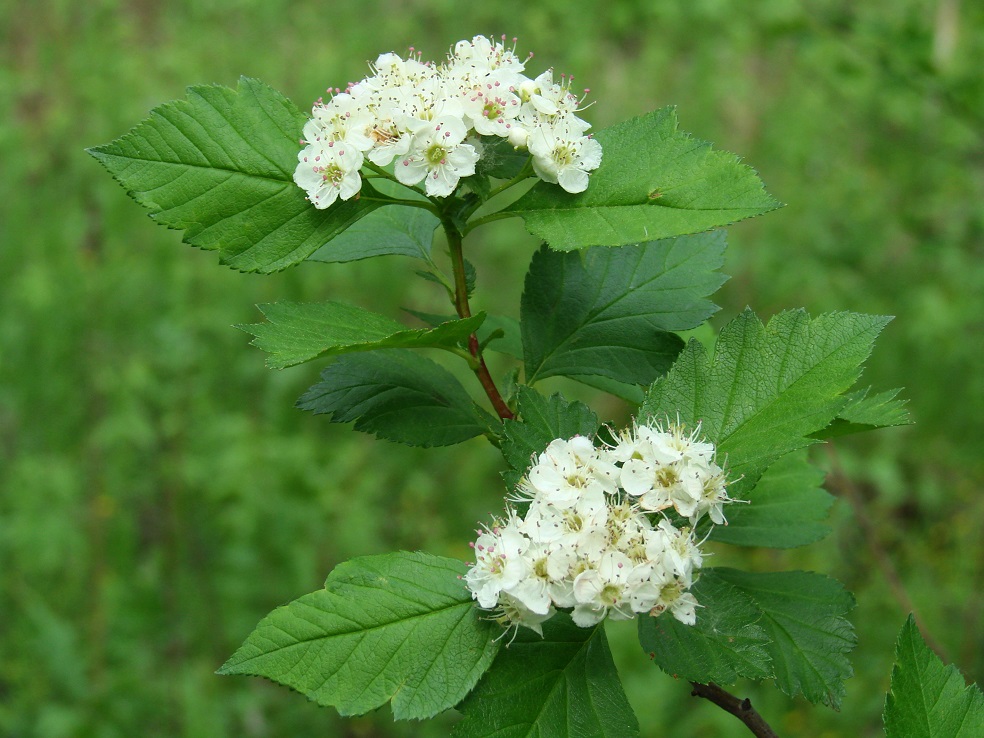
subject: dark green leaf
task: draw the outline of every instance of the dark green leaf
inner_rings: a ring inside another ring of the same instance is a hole
[[[344,356],[321,372],[321,381],[307,390],[297,403],[298,407],[318,414],[330,412],[332,422],[355,422],[355,430],[373,434],[381,438],[416,446],[435,446],[456,444],[486,432],[486,423],[469,395],[453,375],[436,363],[407,350],[390,349]]]
[[[664,108],[599,131],[596,136],[603,148],[603,163],[592,175],[586,192],[571,195],[555,184],[539,183],[507,209],[523,217],[528,231],[548,242],[552,248],[565,251],[594,246],[619,246],[701,232],[773,210],[779,205],[765,190],[755,172],[731,154],[712,150],[709,144],[695,139],[678,130],[675,109]]]
[[[769,638],[757,621],[763,617],[754,603],[736,589],[715,576],[712,570],[707,570],[691,589],[700,604],[695,625],[690,626],[680,623],[668,613],[656,618],[640,616],[638,625],[640,644],[657,666],[675,678],[704,683],[732,684],[740,677],[760,679],[772,676],[771,660],[766,650]]]
[[[639,385],[623,383],[609,378],[597,375],[579,375],[571,378],[581,383],[616,396],[636,406],[641,405],[645,397],[646,387]]]
[[[504,438],[501,448],[503,455],[514,471],[503,473],[509,486],[514,486],[530,466],[532,457],[544,451],[551,441],[559,438],[568,439],[576,435],[592,437],[597,433],[599,423],[596,416],[585,404],[576,401],[568,402],[558,393],[548,399],[531,388],[523,386],[519,390],[518,413],[521,419],[504,421]]]
[[[222,263],[245,272],[275,272],[302,261],[382,203],[367,197],[338,202],[327,210],[316,210],[293,181],[301,132],[307,117],[282,95],[260,81],[243,77],[236,90],[217,85],[188,88],[187,100],[173,101],[153,110],[149,118],[117,140],[89,150],[160,224],[184,231],[183,241],[199,248],[219,251]],[[372,188],[364,182],[362,195],[372,194]]]
[[[266,363],[273,368],[282,368],[302,363],[321,356],[388,348],[450,347],[462,343],[483,321],[484,313],[462,320],[453,320],[431,329],[410,329],[398,322],[384,316],[353,306],[336,302],[310,303],[277,302],[258,306],[269,322],[237,326],[255,337],[251,344],[271,354]]]
[[[814,434],[814,438],[823,439],[886,427],[906,425],[912,422],[906,405],[908,401],[895,399],[901,389],[891,390],[868,397],[869,387],[867,389],[847,395],[848,403],[838,414],[837,418],[826,428]]]
[[[458,578],[468,569],[459,561],[424,554],[404,552],[354,559],[335,567],[322,589],[278,608],[262,620],[245,642],[221,668],[218,673],[262,676],[295,689],[322,705],[336,707],[342,715],[363,714],[391,700],[396,719],[428,718],[459,703],[490,665],[497,651],[499,630],[481,618],[467,589]]]
[[[834,498],[820,487],[825,474],[808,462],[806,449],[787,455],[769,467],[756,484],[745,496],[750,504],[734,504],[727,507],[728,525],[712,527],[711,539],[737,545],[788,548],[805,545],[821,539],[831,531],[825,521]]]
[[[429,259],[434,233],[440,222],[436,216],[422,208],[398,205],[389,205],[368,215],[323,246],[310,256],[308,260],[326,262],[346,262],[384,255],[402,255],[425,260]]]
[[[726,456],[731,478],[744,477],[732,487],[738,495],[751,487],[768,466],[783,455],[814,442],[809,436],[828,425],[849,401],[843,394],[857,379],[875,338],[890,318],[842,312],[825,314],[811,320],[804,310],[785,312],[774,317],[766,328],[749,309],[726,325],[716,342],[713,358],[699,342],[691,341],[668,374],[651,387],[639,415],[676,418],[693,428],[700,421],[703,434],[717,445],[720,458]]]
[[[838,708],[845,692],[843,681],[854,673],[845,654],[854,649],[857,639],[852,626],[845,616],[854,606],[854,598],[837,581],[816,573],[797,571],[774,573],[751,573],[725,568],[716,568],[705,571],[730,584],[752,600],[763,616],[759,622],[771,642],[764,647],[771,658],[776,684],[787,695],[803,694],[809,701]]]
[[[639,726],[625,695],[609,649],[603,626],[587,629],[577,628],[566,614],[560,613],[543,625],[543,639],[523,628],[514,642],[501,652],[476,688],[458,708],[465,715],[451,734],[456,738],[632,738],[639,735]]]
[[[959,671],[952,665],[944,666],[943,661],[926,646],[911,614],[900,632],[896,649],[896,662],[893,668],[890,689],[886,701],[884,717],[887,738],[980,738],[984,733],[984,695],[976,685],[967,686]]]
[[[671,331],[687,330],[698,326],[718,308],[706,298],[720,287],[726,278],[716,270],[722,265],[725,246],[724,233],[718,232],[617,248],[594,248],[572,253],[557,253],[544,247],[534,255],[525,283],[521,319],[528,384],[549,376],[597,375],[630,385],[650,384],[668,369],[684,345]]]

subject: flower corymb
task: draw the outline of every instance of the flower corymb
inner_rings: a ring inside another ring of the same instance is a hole
[[[477,559],[463,578],[481,608],[494,611],[494,618],[507,627],[525,626],[541,633],[541,624],[559,608],[571,608],[573,622],[588,628],[605,619],[630,619],[643,612],[655,617],[667,611],[683,623],[694,624],[698,602],[689,591],[704,560],[694,531],[699,520],[706,515],[715,524],[726,524],[722,506],[732,501],[726,494],[726,473],[715,461],[715,446],[701,438],[699,427],[689,432],[679,424],[651,422],[622,431],[614,445],[598,446],[583,436],[554,440],[534,461],[509,502],[529,506],[522,517],[511,505],[504,516],[482,531],[472,545]]]
[[[380,55],[372,66],[373,74],[316,102],[304,131],[293,180],[308,193],[308,199],[320,210],[358,195],[363,165],[376,169],[393,165],[393,176],[408,187],[421,183],[429,197],[450,197],[462,178],[472,176],[483,151],[482,138],[497,137],[530,154],[532,170],[537,176],[574,194],[586,190],[590,172],[601,164],[601,145],[585,132],[591,126],[576,115],[584,100],[571,92],[571,78],[562,76],[556,83],[551,69],[530,80],[524,73],[525,62],[501,42],[478,36],[455,44],[444,63],[425,62],[412,50],[407,59],[390,52]]]

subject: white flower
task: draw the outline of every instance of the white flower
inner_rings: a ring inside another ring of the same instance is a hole
[[[478,537],[474,545],[477,560],[464,578],[479,606],[487,609],[493,607],[497,604],[500,592],[516,586],[530,573],[531,565],[524,555],[529,546],[529,540],[518,531],[516,518],[510,518],[508,523],[495,526]]]
[[[638,572],[624,552],[610,551],[604,555],[596,568],[588,569],[579,574],[574,581],[574,595],[577,602],[572,613],[572,620],[581,627],[589,627],[608,616],[614,619],[631,619],[633,615],[632,600],[636,589],[647,581],[650,573],[647,567],[642,567]],[[652,598],[654,602],[658,596],[658,591]]]
[[[463,90],[462,99],[465,116],[477,134],[507,137],[521,108],[520,98],[510,91],[510,85],[502,80],[500,75],[493,74]]]
[[[509,628],[524,625],[540,633],[540,624],[558,608],[571,608],[574,623],[589,628],[604,619],[629,619],[646,612],[655,617],[668,610],[683,623],[694,624],[698,603],[689,590],[704,559],[692,526],[706,513],[715,524],[723,520],[723,505],[729,502],[724,471],[714,462],[714,445],[701,439],[698,430],[688,432],[678,423],[665,428],[653,422],[620,433],[616,445],[597,448],[589,437],[554,439],[536,459],[511,500],[528,507],[522,518],[512,511],[474,543],[479,559],[464,578],[481,607],[498,607],[494,618]],[[670,507],[691,521],[691,527],[677,527],[669,516],[653,514]]]
[[[527,551],[527,557],[531,564],[531,573],[518,584],[508,590],[508,594],[520,602],[532,612],[538,614],[545,614],[551,610],[553,602],[560,606],[573,606],[572,584],[568,581],[569,573],[576,560],[573,551],[567,547],[540,545],[534,545]]]
[[[702,566],[703,557],[690,529],[679,530],[664,518],[657,528],[647,538],[647,555],[652,560],[661,561],[667,572],[678,578],[689,587],[692,580],[694,571]]]
[[[491,618],[507,628],[506,633],[511,629],[515,629],[514,636],[520,626],[530,628],[539,635],[543,636],[541,624],[547,620],[556,613],[552,606],[544,613],[537,613],[532,611],[516,598],[503,592]]]
[[[695,597],[678,582],[674,582],[663,586],[658,603],[651,612],[655,616],[669,609],[675,618],[684,624],[693,625],[696,621],[696,609],[699,605]]]
[[[563,76],[558,84],[551,69],[532,80],[524,74],[524,63],[504,41],[479,36],[456,43],[444,64],[425,61],[412,49],[407,59],[391,52],[380,54],[370,66],[371,75],[342,89],[329,90],[330,99],[314,103],[311,118],[304,127],[302,145],[323,146],[335,141],[359,152],[375,167],[389,167],[395,160],[394,175],[398,181],[410,187],[424,181],[427,196],[444,198],[453,194],[462,178],[472,176],[482,152],[478,137],[499,137],[531,153],[534,172],[546,181],[559,184],[570,192],[582,192],[588,185],[588,172],[599,166],[602,148],[584,132],[591,126],[576,116],[582,101],[570,92],[572,79]],[[317,195],[308,197],[320,208],[339,198],[353,197],[352,182],[361,186],[361,180],[351,175],[344,186],[332,174],[333,189],[320,186],[310,170],[302,178],[307,189],[317,186]]]
[[[529,150],[533,157],[533,168],[537,175],[545,181],[558,184],[569,193],[583,192],[588,186],[588,172],[597,168],[601,164],[602,152],[601,145],[590,136],[584,136],[561,121],[558,125],[543,123],[531,131],[527,144]]]
[[[294,182],[308,193],[308,199],[319,209],[325,209],[331,205],[339,198],[346,200],[356,195],[361,187],[360,168],[363,162],[363,155],[357,149],[346,144],[335,141],[316,140],[305,147],[298,155],[299,162],[294,173]]]
[[[373,114],[363,106],[360,101],[347,93],[340,93],[333,96],[328,103],[317,103],[312,110],[313,118],[304,126],[303,133],[305,140],[310,141],[318,139],[332,141],[344,142],[362,152],[369,150],[372,146],[372,141],[366,135],[366,130],[372,126]]]
[[[461,120],[452,116],[443,116],[419,126],[415,131],[409,152],[396,162],[395,175],[400,182],[407,185],[413,185],[425,179],[425,190],[428,196],[448,197],[454,191],[461,177],[473,175],[479,157],[473,146],[463,143],[468,132]]]
[[[617,491],[616,478],[618,471],[614,464],[601,454],[589,439],[581,435],[568,440],[557,439],[551,442],[532,468],[527,477],[531,488],[546,501],[561,508],[571,507],[586,491],[595,489],[612,495]]]

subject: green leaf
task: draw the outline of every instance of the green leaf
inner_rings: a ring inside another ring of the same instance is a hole
[[[892,673],[890,690],[887,695],[884,717],[887,738],[978,738],[984,734],[984,695],[976,685],[967,686],[959,671],[953,665],[945,666],[940,658],[930,650],[920,634],[911,614],[900,632],[896,649],[896,661]]]
[[[260,81],[242,77],[236,90],[217,85],[189,87],[186,100],[173,101],[153,110],[150,117],[114,142],[88,150],[140,204],[147,208],[156,222],[185,232],[182,240],[191,245],[219,252],[221,262],[239,271],[271,273],[301,262],[382,203],[367,197],[375,191],[365,182],[361,198],[339,202],[325,210],[316,210],[293,180],[301,132],[307,118],[288,99]]]
[[[805,545],[820,540],[831,531],[825,521],[834,498],[820,487],[825,474],[808,462],[807,451],[803,449],[787,455],[769,467],[756,484],[745,496],[750,504],[734,504],[727,507],[728,526],[713,526],[710,535],[711,539],[736,545],[790,548]]]
[[[773,676],[770,656],[766,649],[770,640],[758,622],[763,617],[752,601],[733,587],[715,576],[713,570],[707,570],[694,585],[691,590],[701,606],[697,611],[696,623],[692,626],[682,624],[668,613],[656,618],[640,616],[638,622],[640,644],[658,667],[675,678],[704,683],[732,684],[740,677],[760,679]]]
[[[440,223],[438,218],[427,210],[413,206],[389,205],[368,215],[323,246],[308,258],[312,261],[331,262],[346,262],[384,255],[402,255],[429,261],[434,232]]]
[[[322,371],[321,381],[307,390],[297,403],[298,408],[320,414],[331,414],[332,422],[355,422],[355,430],[373,434],[380,438],[416,446],[436,446],[456,444],[486,432],[487,424],[467,392],[450,372],[434,362],[407,350],[388,349],[344,356]]]
[[[277,302],[258,306],[269,322],[237,326],[255,337],[251,344],[271,354],[266,363],[272,368],[282,368],[302,363],[321,356],[389,348],[453,347],[463,342],[474,332],[484,319],[484,313],[466,319],[449,321],[431,329],[411,329],[387,317],[353,306],[336,302],[310,303]]]
[[[458,578],[467,568],[459,561],[419,553],[402,552],[354,559],[334,568],[323,589],[300,598],[271,612],[217,673],[262,676],[299,691],[322,706],[334,706],[342,715],[363,714],[391,700],[396,719],[428,718],[457,704],[473,687],[492,662],[498,647],[497,637],[501,631],[480,617],[469,592]]]
[[[701,324],[718,308],[705,297],[717,290],[727,278],[716,271],[722,265],[725,242],[723,233],[717,232],[617,248],[595,248],[573,253],[557,253],[544,247],[534,255],[525,283],[521,315],[527,383],[551,376],[597,375],[627,384],[648,385],[667,370],[683,347],[683,341],[668,331],[687,330]]]
[[[803,310],[784,312],[774,317],[766,328],[749,309],[726,325],[717,340],[712,358],[698,341],[691,341],[668,374],[651,387],[639,415],[676,418],[693,428],[700,422],[703,434],[717,445],[719,457],[726,457],[731,479],[744,478],[731,486],[733,492],[740,494],[751,487],[768,466],[783,455],[814,442],[809,436],[828,425],[849,401],[843,394],[858,379],[862,364],[870,353],[874,339],[891,318],[842,312],[825,314],[811,320]]]
[[[543,625],[543,639],[523,628],[513,643],[503,650],[475,689],[458,708],[464,716],[451,733],[456,738],[599,738],[631,738],[639,735],[639,726],[625,695],[609,649],[603,626],[587,629],[577,628],[567,615],[561,612]]]
[[[532,457],[544,451],[551,441],[559,438],[568,439],[576,435],[592,437],[596,434],[599,426],[597,416],[584,404],[576,401],[568,402],[558,393],[548,399],[529,387],[521,386],[519,390],[518,412],[520,420],[506,420],[503,425],[504,435],[501,450],[512,471],[503,473],[509,487],[514,486],[530,467]]]
[[[750,573],[727,568],[705,569],[704,577],[710,574],[731,585],[751,599],[762,614],[759,622],[771,642],[765,646],[772,661],[776,684],[787,696],[801,694],[810,701],[838,708],[845,692],[843,681],[854,673],[845,654],[855,647],[857,639],[852,626],[845,616],[854,606],[854,599],[839,582],[816,573],[797,571],[774,573]]]
[[[506,210],[522,216],[529,231],[548,242],[552,248],[565,251],[594,246],[619,246],[701,232],[773,210],[780,204],[766,193],[756,173],[730,153],[711,150],[710,144],[695,139],[678,130],[675,109],[664,108],[599,131],[595,136],[603,148],[603,164],[592,174],[587,190],[579,194],[569,194],[557,185],[540,182]]]
[[[891,390],[868,397],[869,387],[861,391],[849,394],[848,404],[839,412],[837,418],[826,428],[814,434],[814,438],[824,439],[886,427],[906,425],[912,422],[906,405],[908,401],[895,399],[901,389]]]

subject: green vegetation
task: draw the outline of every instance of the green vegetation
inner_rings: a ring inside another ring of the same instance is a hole
[[[854,671],[837,712],[739,682],[781,736],[878,736],[899,627],[914,606],[927,641],[970,679],[984,679],[984,571],[981,335],[984,295],[984,8],[957,0],[910,0],[862,5],[834,0],[803,7],[777,0],[739,6],[710,0],[681,4],[632,1],[605,4],[508,0],[470,11],[450,0],[393,2],[204,0],[169,3],[51,0],[0,7],[0,492],[0,734],[39,737],[343,735],[441,736],[451,723],[393,723],[388,709],[350,721],[265,681],[214,674],[268,611],[317,588],[340,560],[403,549],[466,560],[473,523],[502,508],[501,457],[481,439],[436,452],[376,440],[291,406],[317,378],[317,363],[271,372],[246,334],[231,327],[262,320],[254,305],[278,300],[355,302],[394,319],[403,306],[429,314],[446,310],[438,287],[416,277],[400,255],[327,267],[314,263],[267,277],[218,267],[215,253],[182,246],[178,233],[154,226],[82,149],[114,139],[163,101],[181,98],[187,85],[258,77],[305,108],[327,88],[360,78],[376,53],[415,45],[434,57],[453,41],[484,32],[518,35],[520,44],[592,88],[587,116],[599,129],[674,103],[683,128],[745,157],[786,208],[731,228],[723,272],[733,276],[716,295],[720,328],[750,304],[762,318],[801,304],[814,316],[833,309],[897,316],[881,335],[864,380],[877,388],[902,386],[916,424],[812,449],[830,470],[834,536],[801,550],[723,552],[709,563],[761,571],[814,568],[834,575],[856,596]],[[639,657],[633,625],[613,623],[606,636],[646,735],[740,735],[738,724]],[[518,303],[524,270],[538,244],[517,221],[484,226],[469,258],[482,266],[473,305],[495,315]],[[625,416],[584,389],[578,394],[603,417]],[[381,293],[382,274],[406,273],[401,287]]]

